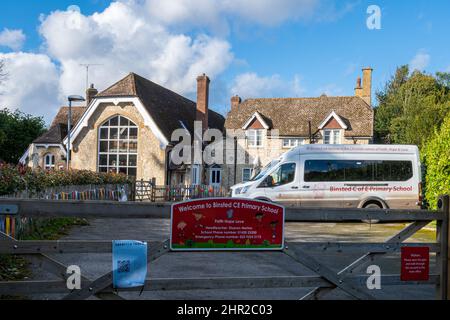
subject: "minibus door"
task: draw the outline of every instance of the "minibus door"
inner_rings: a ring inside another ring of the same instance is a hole
[[[290,206],[295,205],[299,205],[298,197],[299,181],[299,175],[297,171],[298,169],[296,163],[292,162],[281,164],[274,172],[267,176],[264,182],[265,189],[266,195],[270,200]]]

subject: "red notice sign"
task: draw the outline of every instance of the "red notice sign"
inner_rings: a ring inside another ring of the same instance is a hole
[[[402,247],[401,252],[401,281],[429,281],[429,247]]]
[[[211,198],[209,199],[193,200],[172,205],[171,218],[171,250],[282,250],[284,246],[284,220],[285,214],[284,207],[276,204],[259,201],[230,198]]]

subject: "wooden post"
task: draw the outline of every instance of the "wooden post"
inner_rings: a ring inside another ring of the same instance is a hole
[[[130,201],[136,201],[136,188],[137,186],[135,178],[129,187],[131,188],[130,193]]]
[[[437,299],[442,300],[448,300],[450,287],[449,276],[449,218],[450,212],[449,195],[446,195],[439,198],[438,206],[439,210],[443,212],[445,218],[441,221],[437,221],[436,234],[436,241],[440,246],[441,252],[436,254],[436,268],[440,275],[440,279],[439,283],[436,288]]]
[[[446,231],[445,244],[446,251],[444,252],[446,253],[444,262],[446,271],[446,292],[445,290],[446,297],[445,295],[446,300],[450,300],[450,265],[449,261],[450,257],[450,250],[449,246],[450,240],[450,196],[448,195],[446,196],[447,206],[447,210],[445,216]]]

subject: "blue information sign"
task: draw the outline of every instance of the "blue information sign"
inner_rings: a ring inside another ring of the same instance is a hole
[[[112,242],[113,252],[112,256],[113,270],[113,284],[114,288],[130,288],[144,286],[147,273],[147,243],[133,240],[116,240]]]

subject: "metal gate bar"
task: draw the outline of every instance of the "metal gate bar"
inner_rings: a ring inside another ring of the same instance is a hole
[[[383,243],[341,243],[337,242],[321,243],[295,242],[287,243],[283,252],[315,273],[315,276],[272,277],[252,277],[238,278],[234,277],[182,279],[147,279],[143,291],[162,290],[213,289],[248,288],[291,288],[296,287],[315,288],[302,298],[308,299],[324,297],[336,289],[340,289],[357,299],[374,299],[373,295],[361,287],[368,277],[354,274],[384,254],[396,253],[406,246],[410,247],[424,246],[429,247],[431,252],[435,252],[438,274],[432,274],[428,282],[407,282],[413,285],[436,284],[437,299],[448,299],[448,276],[449,196],[442,196],[440,200],[440,211],[410,210],[334,209],[286,208],[287,221],[328,223],[367,220],[377,220],[389,222],[410,222],[412,223]],[[69,293],[65,285],[66,275],[66,266],[46,255],[53,253],[72,253],[79,252],[88,253],[111,252],[112,246],[111,241],[92,241],[74,240],[52,241],[18,241],[0,232],[0,253],[31,255],[40,259],[43,267],[58,276],[62,280],[41,281],[0,282],[0,294],[38,293],[68,293],[63,299],[86,299],[94,295],[102,299],[122,299],[112,288],[112,271],[93,280],[83,277],[81,290],[75,290]],[[6,199],[0,199],[0,209],[6,207],[10,216],[12,212],[27,217],[56,217],[67,216],[89,218],[125,218],[158,219],[169,217],[169,204],[127,203],[88,201],[54,201]],[[362,250],[367,252],[338,272],[333,271],[305,251],[319,249],[324,252],[334,251],[343,252],[357,252]],[[433,220],[437,221],[437,243],[405,243],[406,240]],[[149,241],[148,264],[169,252],[169,240],[162,242]],[[383,275],[382,280],[384,285],[404,285],[399,275]],[[138,288],[121,292],[141,290]],[[1,210],[0,214],[7,214]]]

